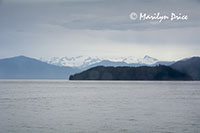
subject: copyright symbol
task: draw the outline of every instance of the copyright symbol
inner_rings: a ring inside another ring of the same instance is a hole
[[[130,14],[130,19],[132,20],[136,20],[138,16],[137,17],[137,13],[133,12]]]

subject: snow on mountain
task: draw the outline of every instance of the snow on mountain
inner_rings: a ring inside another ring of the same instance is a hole
[[[44,58],[40,58],[41,61],[47,62],[47,63],[56,65],[61,66],[79,67],[83,68],[84,67],[88,66],[92,64],[98,63],[98,62],[102,61],[101,59],[95,56],[94,57],[86,56],[77,56],[75,57],[60,57]]]
[[[41,61],[47,62],[47,63],[56,65],[61,66],[66,66],[82,68],[86,67],[90,65],[98,63],[104,60],[106,60],[116,62],[124,62],[129,64],[133,63],[144,64],[150,65],[155,63],[159,61],[158,60],[149,56],[146,55],[144,58],[137,58],[132,56],[124,57],[107,57],[89,56],[85,56],[67,57],[60,57],[44,58],[40,58]]]
[[[153,58],[147,55],[142,59],[139,59],[140,62],[144,64],[149,64],[147,65],[153,64],[159,61],[158,60],[158,59]]]

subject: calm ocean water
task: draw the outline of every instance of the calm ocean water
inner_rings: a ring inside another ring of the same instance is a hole
[[[100,82],[94,81],[17,81],[0,81],[0,132],[3,133],[200,133],[200,82],[183,82],[179,81],[175,82],[145,81],[117,81],[113,82],[109,81],[102,81]]]

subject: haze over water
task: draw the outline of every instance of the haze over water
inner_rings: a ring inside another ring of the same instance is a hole
[[[74,133],[91,133],[95,132],[100,133],[131,133],[135,132],[139,133],[150,132],[157,133],[163,132],[172,133],[195,133],[200,132],[200,82],[166,81],[117,81],[52,81],[54,80],[34,81],[29,80],[23,81],[8,81],[0,81],[0,132],[5,133],[11,132],[14,133],[34,133],[38,132],[53,133],[61,133],[65,132]]]

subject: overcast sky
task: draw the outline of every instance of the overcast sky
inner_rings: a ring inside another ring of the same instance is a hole
[[[42,57],[90,55],[93,56],[130,56],[141,57],[148,55],[163,60],[177,60],[182,58],[200,55],[200,13],[200,0],[117,0],[0,0],[0,58],[22,55],[28,56],[36,58]],[[140,21],[139,19],[135,20],[131,20],[129,16],[131,12],[140,13],[152,14],[159,12],[163,15],[170,15],[172,13],[180,14],[188,16],[188,20],[171,21],[167,20],[160,23],[156,20],[152,21],[153,20]]]

